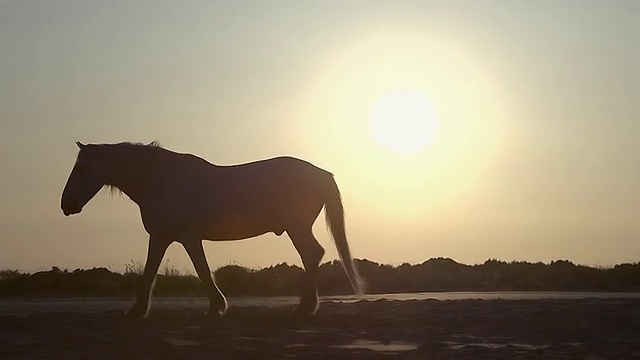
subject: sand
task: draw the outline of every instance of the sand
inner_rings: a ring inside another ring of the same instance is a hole
[[[131,299],[76,300],[0,301],[0,359],[256,359],[304,358],[309,359],[489,359],[640,359],[640,299],[447,300],[420,300],[404,301],[384,300],[350,303],[324,302],[316,315],[305,320],[291,316],[292,303],[276,301],[269,306],[252,306],[232,299],[232,306],[222,320],[211,322],[201,316],[207,305],[203,299],[157,300],[148,318],[129,321],[122,313],[131,303]]]

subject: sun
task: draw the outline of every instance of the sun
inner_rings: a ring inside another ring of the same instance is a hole
[[[409,154],[418,152],[431,143],[436,134],[439,124],[437,111],[427,97],[419,91],[405,90],[399,90],[387,93],[378,99],[373,105],[370,118],[373,135],[377,142],[383,146],[397,153]]]

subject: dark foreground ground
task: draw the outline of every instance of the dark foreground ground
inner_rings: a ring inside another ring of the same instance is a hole
[[[42,303],[0,302],[0,359],[298,359],[475,359],[640,359],[640,299],[604,299],[552,300],[547,300],[363,301],[350,304],[325,302],[316,316],[305,320],[295,319],[288,304],[273,307],[247,306],[231,307],[225,318],[215,323],[207,322],[201,315],[205,307],[203,302],[191,306],[156,304],[148,318],[136,321],[126,319],[122,313],[124,301],[75,301]]]

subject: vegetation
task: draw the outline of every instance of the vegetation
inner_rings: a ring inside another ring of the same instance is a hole
[[[617,265],[611,268],[597,268],[577,265],[565,260],[554,261],[549,264],[490,260],[478,265],[464,265],[447,258],[434,258],[417,265],[403,264],[399,266],[384,265],[366,260],[356,260],[356,264],[367,283],[368,293],[385,293],[443,291],[640,291],[640,263]],[[103,296],[133,296],[141,280],[141,265],[131,262],[122,274],[103,268],[64,270],[55,267],[48,271],[27,274],[12,270],[0,270],[0,297]],[[219,268],[215,273],[219,287],[229,296],[265,296],[296,295],[303,272],[301,268],[284,263],[255,271],[235,264]],[[205,296],[204,291],[197,276],[182,273],[174,268],[167,268],[158,275],[154,292],[155,296]],[[318,277],[319,293],[323,295],[351,294],[350,285],[338,261],[321,264]]]

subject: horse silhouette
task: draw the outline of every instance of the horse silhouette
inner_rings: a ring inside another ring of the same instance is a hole
[[[316,313],[319,304],[317,292],[317,269],[325,251],[312,233],[312,226],[324,206],[327,223],[344,269],[355,292],[362,294],[362,282],[353,261],[346,237],[343,207],[339,190],[332,174],[305,161],[291,157],[280,157],[230,166],[218,166],[192,154],[177,153],[163,148],[157,143],[84,144],[76,142],[80,150],[62,194],[61,209],[66,216],[79,213],[104,185],[124,193],[139,206],[143,224],[149,235],[148,251],[141,288],[134,304],[125,314],[134,318],[144,317],[148,313],[151,290],[160,264],[168,246],[175,241],[182,244],[189,256],[210,300],[207,316],[221,317],[227,309],[227,301],[212,277],[202,244],[202,240],[223,241],[244,239],[271,232],[280,235],[287,233],[300,256],[305,270],[299,303],[293,312],[304,315]]]

